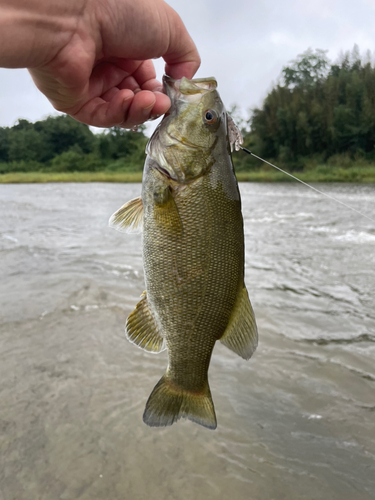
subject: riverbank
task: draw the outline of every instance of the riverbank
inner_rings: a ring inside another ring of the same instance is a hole
[[[142,172],[123,172],[119,171],[113,172],[108,171],[90,172],[42,172],[17,172],[4,174],[0,175],[0,184],[9,183],[37,183],[60,182],[76,182],[80,183],[89,182],[100,182],[133,183],[142,181]],[[335,168],[322,165],[312,170],[292,173],[297,177],[304,182],[345,182],[368,183],[375,183],[375,167],[361,167]],[[239,182],[294,182],[292,178],[281,172],[274,170],[270,168],[257,170],[259,171],[237,172],[237,178]]]

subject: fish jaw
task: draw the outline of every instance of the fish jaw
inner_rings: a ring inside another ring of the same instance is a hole
[[[199,100],[201,94],[203,94],[208,91],[216,90],[217,86],[216,78],[212,77],[197,79],[192,79],[190,80],[185,77],[179,80],[174,79],[165,74],[163,77],[163,83],[165,92],[173,103],[174,102],[179,99],[192,102]]]

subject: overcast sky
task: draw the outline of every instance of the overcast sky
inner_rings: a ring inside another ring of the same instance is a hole
[[[328,57],[335,61],[341,50],[350,50],[358,43],[361,53],[374,49],[375,31],[375,0],[257,0],[169,0],[169,4],[180,14],[196,44],[203,60],[196,77],[215,76],[218,82],[220,94],[228,109],[235,102],[245,110],[259,106],[286,64],[308,48],[328,49]],[[45,97],[36,90],[26,70],[16,70],[0,69],[0,126],[11,126],[19,117],[34,121],[53,113],[53,109]],[[159,79],[163,72],[163,63],[157,60],[156,65]]]

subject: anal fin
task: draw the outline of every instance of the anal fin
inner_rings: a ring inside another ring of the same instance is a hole
[[[126,323],[126,335],[129,341],[135,344],[139,347],[147,351],[157,353],[165,350],[166,346],[165,340],[160,331],[157,323],[149,307],[146,292],[142,292],[141,299],[132,313],[128,317]]]
[[[243,358],[248,359],[253,355],[258,343],[258,332],[253,310],[249,299],[247,290],[245,286],[243,286],[238,294],[232,313],[230,320],[224,333],[220,340],[223,344]]]

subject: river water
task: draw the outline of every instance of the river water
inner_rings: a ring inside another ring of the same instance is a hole
[[[144,287],[139,235],[125,235],[106,227],[109,216],[126,201],[140,194],[140,184],[60,184],[0,186],[0,500],[141,500],[145,499],[182,500],[232,499],[241,500],[363,500],[375,498],[375,224],[297,184],[241,184],[246,238],[246,282],[258,321],[260,344],[253,358],[247,363],[219,343],[214,350],[209,376],[219,427],[213,432],[185,420],[165,429],[148,428],[141,420],[148,394],[164,372],[167,361],[166,353],[149,355],[126,341],[123,332],[125,319],[139,299]],[[320,185],[319,188],[375,218],[375,189],[374,185]]]

